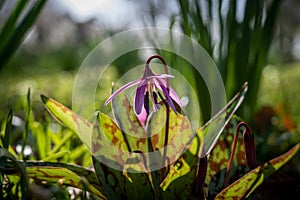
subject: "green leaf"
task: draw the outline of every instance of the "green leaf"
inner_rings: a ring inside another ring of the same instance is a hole
[[[205,181],[207,188],[206,188],[208,195],[214,197],[224,188],[224,184],[228,163],[236,131],[237,125],[240,121],[240,120],[237,116],[233,116],[221,135],[218,140],[210,154],[209,158],[208,163],[207,173]],[[234,178],[235,180],[241,177],[241,175],[249,171],[245,157],[245,150],[243,142],[242,133],[240,132],[238,136],[239,137],[237,141],[235,154],[230,172],[230,177]]]
[[[25,163],[21,161],[17,162],[26,166],[27,176],[37,181],[45,181],[49,183],[58,183],[64,185],[72,186],[76,188],[83,189],[82,177],[85,177],[88,182],[87,189],[91,192],[103,198],[105,198],[101,192],[100,193],[101,188],[98,183],[96,176],[96,174],[92,171],[77,165],[75,165],[53,162],[48,162],[28,161]],[[6,167],[12,172],[14,168],[14,174],[18,176],[18,170],[9,165]]]
[[[2,69],[20,45],[25,35],[30,28],[34,23],[41,11],[47,1],[48,0],[38,0],[34,2],[30,8],[25,6],[30,2],[27,0],[19,0],[19,3],[18,3],[5,24],[1,33],[0,50],[0,70]]]
[[[101,155],[107,158],[115,160],[121,164],[125,164],[126,157],[122,157],[122,152],[120,151],[124,151],[129,152],[129,147],[122,132],[111,118],[105,114],[100,112],[98,112],[97,120],[93,131],[92,140],[92,154],[98,156],[96,155]]]
[[[122,173],[123,167],[126,162],[126,158],[122,152],[128,152],[128,144],[125,142],[123,134],[116,124],[112,121],[110,117],[98,111],[97,121],[95,123],[95,127],[93,131],[92,138],[92,146],[93,162],[96,174],[99,182],[103,189],[103,193],[107,198],[112,199],[119,199],[123,198],[124,192],[124,184],[126,180]]]
[[[244,98],[245,94],[247,90],[247,83],[245,83],[240,92],[238,92],[228,104],[218,113],[202,127],[198,131],[196,135],[193,138],[190,144],[187,149],[179,159],[175,163],[170,166],[170,170],[167,176],[161,184],[161,187],[163,191],[163,196],[166,198],[174,198],[181,197],[182,199],[186,199],[192,195],[192,187],[196,176],[201,176],[201,174],[198,174],[199,164],[199,159],[209,154],[214,146],[218,140],[225,127],[229,122],[233,115],[241,104]],[[210,132],[206,131],[211,128],[213,130]],[[209,132],[212,135],[208,135]]]
[[[162,190],[162,195],[163,199],[189,199],[192,193],[192,188],[194,183],[198,168],[198,163],[199,159],[197,155],[193,154],[189,151],[186,151],[174,164],[170,165],[170,169],[169,172],[166,177],[163,181],[160,186]]]
[[[31,91],[29,87],[28,89],[26,101],[25,110],[25,123],[23,133],[22,143],[22,147],[20,155],[20,159],[23,159],[24,157],[24,151],[28,135],[29,130],[29,126],[31,114]]]
[[[193,139],[179,159],[174,163],[170,165],[169,171],[167,175],[160,185],[160,187],[162,190],[162,197],[165,199],[188,199],[192,196],[192,191],[195,181],[195,177],[197,176],[199,161],[200,150],[203,145],[203,135],[200,130],[197,135],[195,135]]]
[[[150,138],[151,136],[151,142],[153,151],[160,151],[162,156],[165,153],[166,158],[171,162],[177,160],[182,154],[186,149],[194,134],[192,131],[191,125],[188,117],[179,113],[175,113],[172,109],[169,109],[169,125],[168,123],[169,128],[167,138],[166,135],[166,120],[167,116],[166,113],[167,111],[165,106],[161,106],[159,110],[155,112],[151,115],[147,125],[147,131]]]
[[[41,94],[41,98],[45,106],[49,112],[56,120],[64,125],[70,129],[77,134],[83,143],[85,144],[89,151],[91,151],[91,141],[93,125],[88,121],[86,119],[75,113],[73,111],[56,101]]]
[[[127,179],[125,183],[125,193],[129,200],[130,199],[154,199],[155,194],[152,187],[150,179],[147,173],[142,172],[146,170],[145,167],[146,164],[143,156],[142,153],[134,153],[129,156],[131,157],[127,159],[127,161],[125,165],[124,164],[123,174]]]
[[[273,159],[254,169],[230,185],[217,195],[215,199],[240,199],[249,197],[250,194],[266,179],[276,171],[278,170],[284,165],[292,158],[296,155],[300,148],[300,143],[296,145],[292,148],[292,149],[285,153]]]
[[[130,148],[130,151],[133,151],[138,150],[143,152],[147,152],[148,148],[147,141],[147,136],[145,131],[140,122],[135,114],[125,93],[122,92],[115,96],[116,97],[112,99],[112,107],[114,116],[119,127],[122,131],[124,134],[125,139],[127,140]]]
[[[20,183],[19,181],[21,192],[22,193],[24,198],[29,194],[29,181],[28,176],[26,172],[26,169],[23,162],[17,162],[16,158],[6,149],[2,148],[0,148],[0,169],[1,173],[4,173],[9,174],[7,173],[6,172],[6,165],[10,164],[13,168],[17,170],[19,174],[18,175],[20,178]],[[8,169],[8,172],[11,173],[11,171],[12,170]],[[6,160],[9,160],[13,162],[9,162]]]
[[[207,156],[212,150],[214,147],[225,127],[242,103],[245,97],[246,91],[247,93],[248,85],[246,81],[242,87],[240,91],[233,97],[225,107],[221,110],[210,120],[202,127],[201,126],[201,130],[203,130],[204,136],[204,148],[202,152],[201,157]]]
[[[111,118],[103,113],[99,112],[95,126],[93,133],[92,145],[93,161],[98,180],[103,189],[103,193],[110,199],[120,199],[127,195],[129,199],[150,199],[153,194],[151,184],[147,173],[144,173],[145,169],[145,164],[142,157],[141,159],[142,153],[129,152],[128,145],[122,132]]]
[[[115,162],[115,166],[117,166],[121,169],[116,169],[112,168],[101,162],[99,158],[93,156],[93,162],[98,181],[99,182],[102,189],[103,194],[109,199],[122,199],[124,196],[124,191],[125,175],[124,177],[121,170],[122,166]]]

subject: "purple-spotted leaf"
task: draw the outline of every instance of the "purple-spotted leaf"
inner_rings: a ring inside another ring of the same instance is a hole
[[[133,151],[138,150],[142,152],[148,152],[147,137],[146,132],[135,114],[133,109],[125,93],[119,93],[119,94],[115,96],[112,100],[112,107],[114,116],[119,127],[125,134],[124,135],[126,138],[130,147],[130,150]]]
[[[276,171],[278,170],[284,165],[292,158],[296,155],[300,148],[300,142],[287,152],[263,164],[252,170],[236,181],[227,187],[217,195],[215,199],[240,199],[249,197],[249,196],[258,186],[262,184],[265,179],[266,179]]]
[[[70,129],[77,134],[83,143],[87,146],[88,150],[91,150],[91,138],[93,126],[90,122],[81,116],[75,113],[71,110],[65,106],[58,102],[50,98],[43,95],[41,95],[41,98],[45,106],[51,115],[58,121]]]
[[[208,164],[207,173],[205,181],[207,188],[206,187],[208,197],[213,197],[217,195],[224,187],[224,182],[225,180],[227,167],[235,135],[237,126],[240,121],[236,116],[233,116],[230,121],[225,128],[222,134],[220,135],[219,139],[212,150],[209,157]],[[245,157],[245,149],[243,143],[242,132],[240,132],[238,136],[235,153],[231,168],[230,175],[231,180],[235,180],[241,177],[241,175],[250,170],[246,167],[247,163]]]
[[[207,156],[211,151],[218,140],[225,127],[228,123],[243,101],[248,88],[248,86],[247,81],[242,87],[240,91],[230,100],[228,104],[213,117],[203,126],[199,129],[203,129],[204,139],[204,148],[202,152],[201,157]]]

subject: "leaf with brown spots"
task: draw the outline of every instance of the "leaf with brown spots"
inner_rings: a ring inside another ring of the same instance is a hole
[[[64,125],[70,129],[77,134],[83,143],[85,144],[89,151],[91,151],[91,141],[93,125],[87,120],[81,116],[75,113],[71,110],[65,106],[58,102],[50,98],[43,95],[41,95],[41,98],[46,108],[49,112],[56,120]]]
[[[296,145],[292,148],[292,149],[285,153],[263,164],[252,170],[248,173],[227,187],[217,195],[215,199],[240,199],[249,197],[249,196],[258,186],[262,184],[265,179],[266,179],[276,171],[278,170],[284,165],[292,158],[296,155],[300,148],[300,143]]]
[[[90,192],[99,196],[105,199],[105,198],[101,191],[101,186],[97,181],[96,174],[90,170],[77,165],[66,164],[62,163],[49,162],[29,161],[26,162],[18,161],[17,162],[25,166],[27,176],[32,179],[36,181],[45,181],[50,184],[57,183],[65,185],[74,187],[80,189],[86,189]],[[4,169],[8,169],[14,175],[19,175],[19,169],[15,165],[11,165],[11,163],[7,163]],[[83,186],[82,177],[86,178],[87,182],[85,186]]]
[[[247,81],[242,87],[238,93],[228,102],[229,103],[205,124],[205,125],[200,128],[203,132],[204,136],[204,148],[202,152],[201,157],[208,156],[211,151],[218,140],[225,127],[229,122],[234,114],[242,103],[245,97],[246,93],[248,89],[248,86]]]
[[[206,188],[208,197],[213,197],[217,195],[223,188],[224,183],[226,174],[227,167],[229,159],[237,125],[240,121],[239,117],[234,116],[227,125],[218,140],[211,152],[209,157],[208,164],[207,173],[205,181]],[[235,154],[232,165],[230,173],[231,175],[231,179],[235,180],[241,177],[241,175],[250,170],[246,165],[245,152],[242,135],[241,129],[238,137],[239,137],[237,141]]]
[[[145,171],[146,171],[146,161],[147,162],[143,156],[142,152],[135,151],[135,152],[130,151],[129,144],[125,138],[124,134],[110,117],[100,112],[99,111],[93,132],[92,147],[93,159],[94,165],[98,179],[101,185],[103,185],[104,194],[111,199],[118,199],[123,198],[128,195],[128,199],[152,199],[153,195],[153,191],[150,179]]]
[[[177,160],[182,154],[186,149],[189,143],[195,135],[192,130],[188,117],[179,113],[175,113],[171,108],[169,111],[169,130],[166,138],[166,106],[161,106],[159,110],[151,115],[147,125],[147,131],[150,138],[151,136],[151,142],[153,151],[160,151],[163,156],[163,151],[166,151],[165,155],[171,162]],[[167,142],[164,140],[167,139]],[[164,145],[167,144],[167,146]]]
[[[131,151],[135,151],[136,150],[144,152],[148,152],[147,137],[146,132],[135,114],[131,105],[125,93],[121,92],[112,99],[112,108],[115,119],[119,127],[124,134],[125,137],[128,142]]]

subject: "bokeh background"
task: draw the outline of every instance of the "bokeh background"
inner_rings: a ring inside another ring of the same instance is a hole
[[[161,1],[157,0],[87,0],[83,1],[75,0],[47,0],[43,5],[41,11],[36,13],[36,17],[24,32],[24,36],[19,39],[19,44],[7,43],[12,50],[10,54],[2,53],[0,77],[0,120],[4,122],[10,109],[14,111],[14,125],[18,126],[18,121],[24,120],[28,88],[30,88],[33,113],[37,120],[43,121],[47,114],[41,102],[39,94],[45,94],[70,107],[74,80],[78,69],[86,56],[99,42],[117,33],[135,28],[149,26],[167,28],[182,32],[199,42],[213,58],[220,70],[223,77],[228,99],[232,97],[245,80],[249,82],[249,93],[246,97],[245,103],[238,114],[246,120],[255,131],[258,150],[258,156],[259,160],[265,160],[281,153],[300,141],[300,45],[300,0],[290,0],[252,1],[248,0],[234,1],[192,1],[170,0]],[[107,75],[117,79],[133,65],[144,58],[134,52],[116,59]],[[0,0],[0,25],[2,32],[6,26],[7,22],[20,1],[13,0],[9,1]],[[205,109],[209,103],[205,97],[205,90],[196,77],[187,74],[189,80],[196,79],[195,86],[200,92],[203,113],[208,112]],[[188,64],[172,55],[160,52],[165,55],[168,63],[173,67],[180,71],[180,66]],[[28,1],[17,17],[16,24],[23,19],[33,6],[41,1]],[[3,44],[8,41],[13,42],[18,40],[9,38],[14,35],[14,30],[6,37],[0,38]],[[99,87],[104,91],[110,91],[111,83]],[[103,103],[104,97],[99,96],[99,104]]]

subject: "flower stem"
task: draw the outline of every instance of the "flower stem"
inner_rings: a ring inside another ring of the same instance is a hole
[[[163,97],[160,93],[159,91],[158,94],[162,100],[166,107],[166,116],[165,133],[164,146],[162,147],[164,147],[163,151],[163,155],[162,160],[163,158],[163,162],[164,166],[166,163],[167,155],[166,157],[167,153],[167,147],[166,147],[168,143],[169,129],[169,116],[170,118],[169,114],[170,110],[168,105],[166,101],[165,101]],[[164,172],[163,170],[162,176],[164,176]],[[163,169],[165,169],[164,167]]]
[[[147,59],[146,63],[146,67],[149,67],[149,65],[151,61],[152,60],[156,58],[160,60],[161,60],[162,64],[163,63],[166,75],[167,74],[169,74],[166,61],[165,61],[163,57],[157,54],[155,54],[151,56]],[[168,92],[169,90],[169,83],[168,79],[166,80],[167,86]]]

